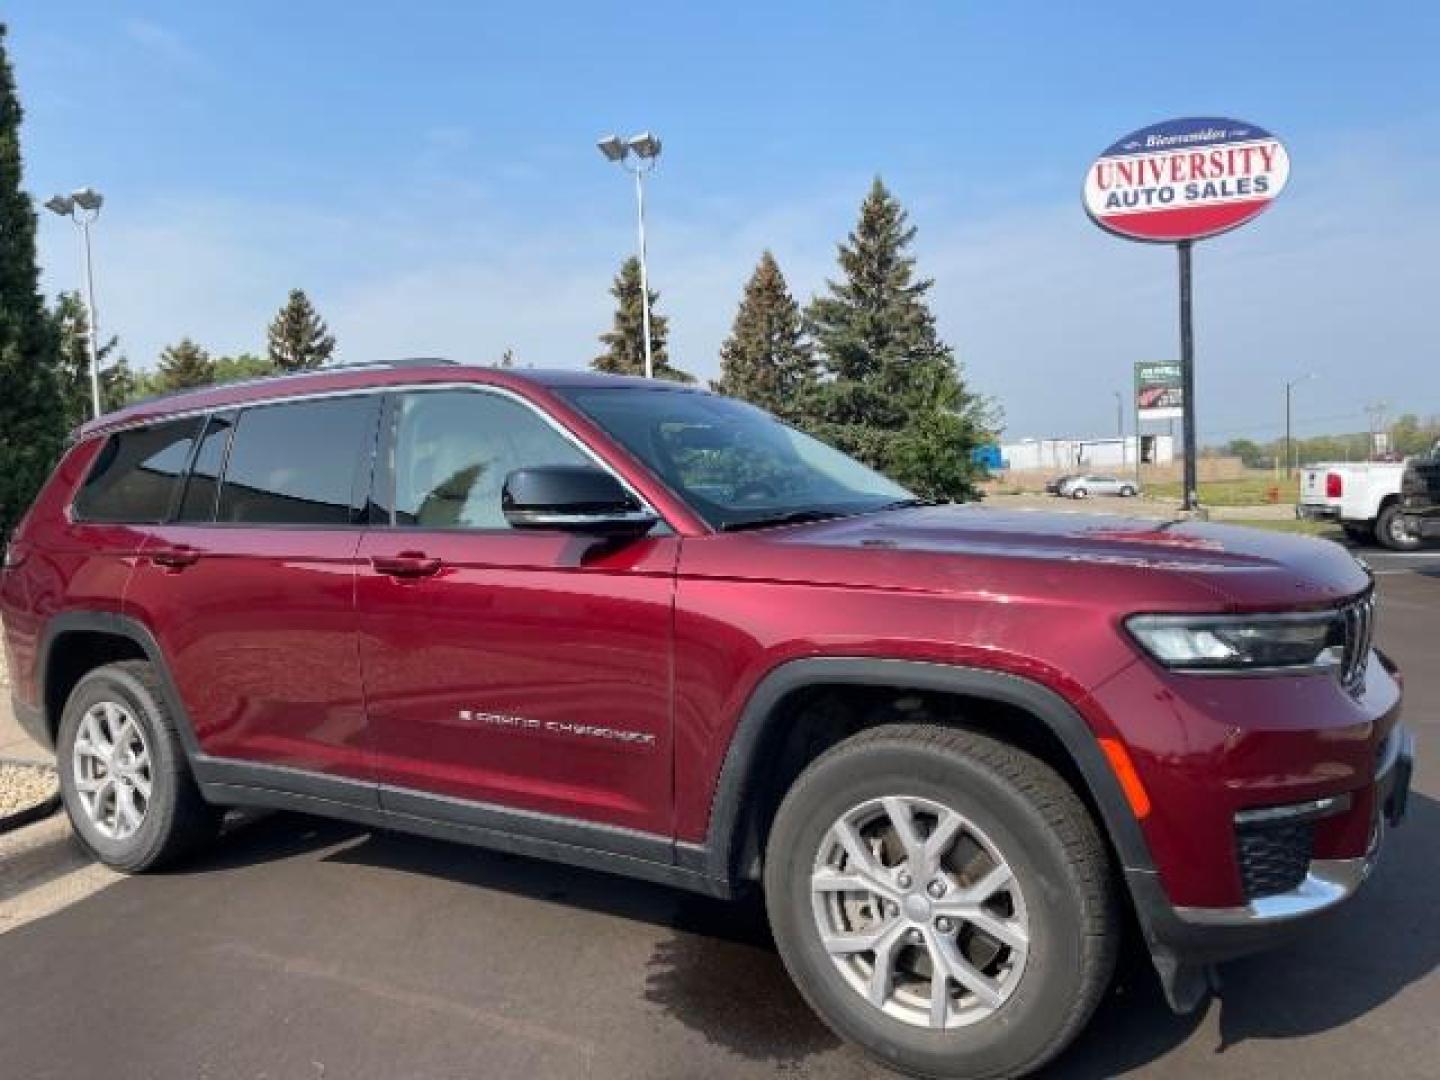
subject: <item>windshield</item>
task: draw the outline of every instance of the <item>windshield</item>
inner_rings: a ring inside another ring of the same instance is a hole
[[[557,392],[641,460],[715,529],[733,529],[865,512],[917,500],[909,491],[829,446],[782,423],[760,409],[733,399],[697,392],[586,387],[561,389]]]

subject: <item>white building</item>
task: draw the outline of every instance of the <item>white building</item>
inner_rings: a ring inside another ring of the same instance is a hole
[[[1136,436],[1118,436],[1091,438],[1023,439],[1018,442],[1003,444],[1001,450],[1003,468],[1021,470],[1119,470],[1136,465]],[[1141,449],[1143,464],[1170,464],[1174,459],[1174,440],[1171,435],[1141,435]]]

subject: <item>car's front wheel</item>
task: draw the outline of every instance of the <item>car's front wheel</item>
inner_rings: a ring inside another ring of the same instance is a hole
[[[1088,497],[1088,490],[1082,487],[1076,487],[1070,493],[1071,497],[1078,500],[1084,499]]]
[[[1137,494],[1136,489],[1132,486],[1126,485],[1121,487],[1119,493],[1121,497],[1132,497]]]
[[[101,863],[131,873],[153,869],[181,857],[216,834],[222,813],[205,802],[196,787],[180,739],[150,663],[128,661],[99,667],[83,677],[72,691],[63,712],[57,739],[57,765],[63,802],[78,839]]]
[[[886,1063],[926,1077],[1005,1077],[1026,1075],[1057,1054],[1081,1029],[1110,982],[1120,923],[1105,848],[1085,807],[1063,779],[1044,763],[1012,747],[970,732],[933,726],[881,727],[846,740],[816,759],[786,794],[766,848],[765,885],[770,923],[783,959],[805,998],[831,1027]]]

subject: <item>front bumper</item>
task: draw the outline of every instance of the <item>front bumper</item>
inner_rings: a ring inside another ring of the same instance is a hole
[[[1376,809],[1369,848],[1365,856],[1337,859],[1313,859],[1304,879],[1294,890],[1262,897],[1240,906],[1220,908],[1176,907],[1175,914],[1182,922],[1206,927],[1248,927],[1280,924],[1321,913],[1340,904],[1352,896],[1369,875],[1379,855],[1386,829],[1399,824],[1405,815],[1414,761],[1414,735],[1404,726],[1395,727],[1388,738],[1377,769],[1374,804]]]
[[[1414,763],[1414,737],[1408,729],[1398,723],[1388,736],[1376,770],[1373,791],[1374,816],[1367,852],[1361,857],[1312,859],[1304,880],[1292,890],[1228,907],[1177,906],[1171,903],[1158,877],[1153,871],[1127,870],[1126,875],[1139,920],[1170,1005],[1178,1012],[1192,1011],[1215,985],[1210,965],[1271,948],[1288,940],[1317,917],[1336,908],[1355,895],[1376,865],[1388,830],[1401,823],[1406,812]]]

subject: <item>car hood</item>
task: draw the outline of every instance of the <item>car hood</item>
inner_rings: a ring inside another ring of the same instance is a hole
[[[936,506],[875,513],[768,531],[763,535],[772,544],[820,549],[853,549],[935,556],[965,556],[1023,572],[1017,561],[1033,571],[1040,562],[1048,569],[1101,570],[1112,580],[1125,580],[1124,569],[1143,571],[1132,578],[1181,577],[1235,608],[1318,605],[1359,593],[1371,584],[1367,570],[1346,549],[1331,541],[1242,527],[1183,520],[1157,520],[1118,516],[993,509],[975,505]]]

